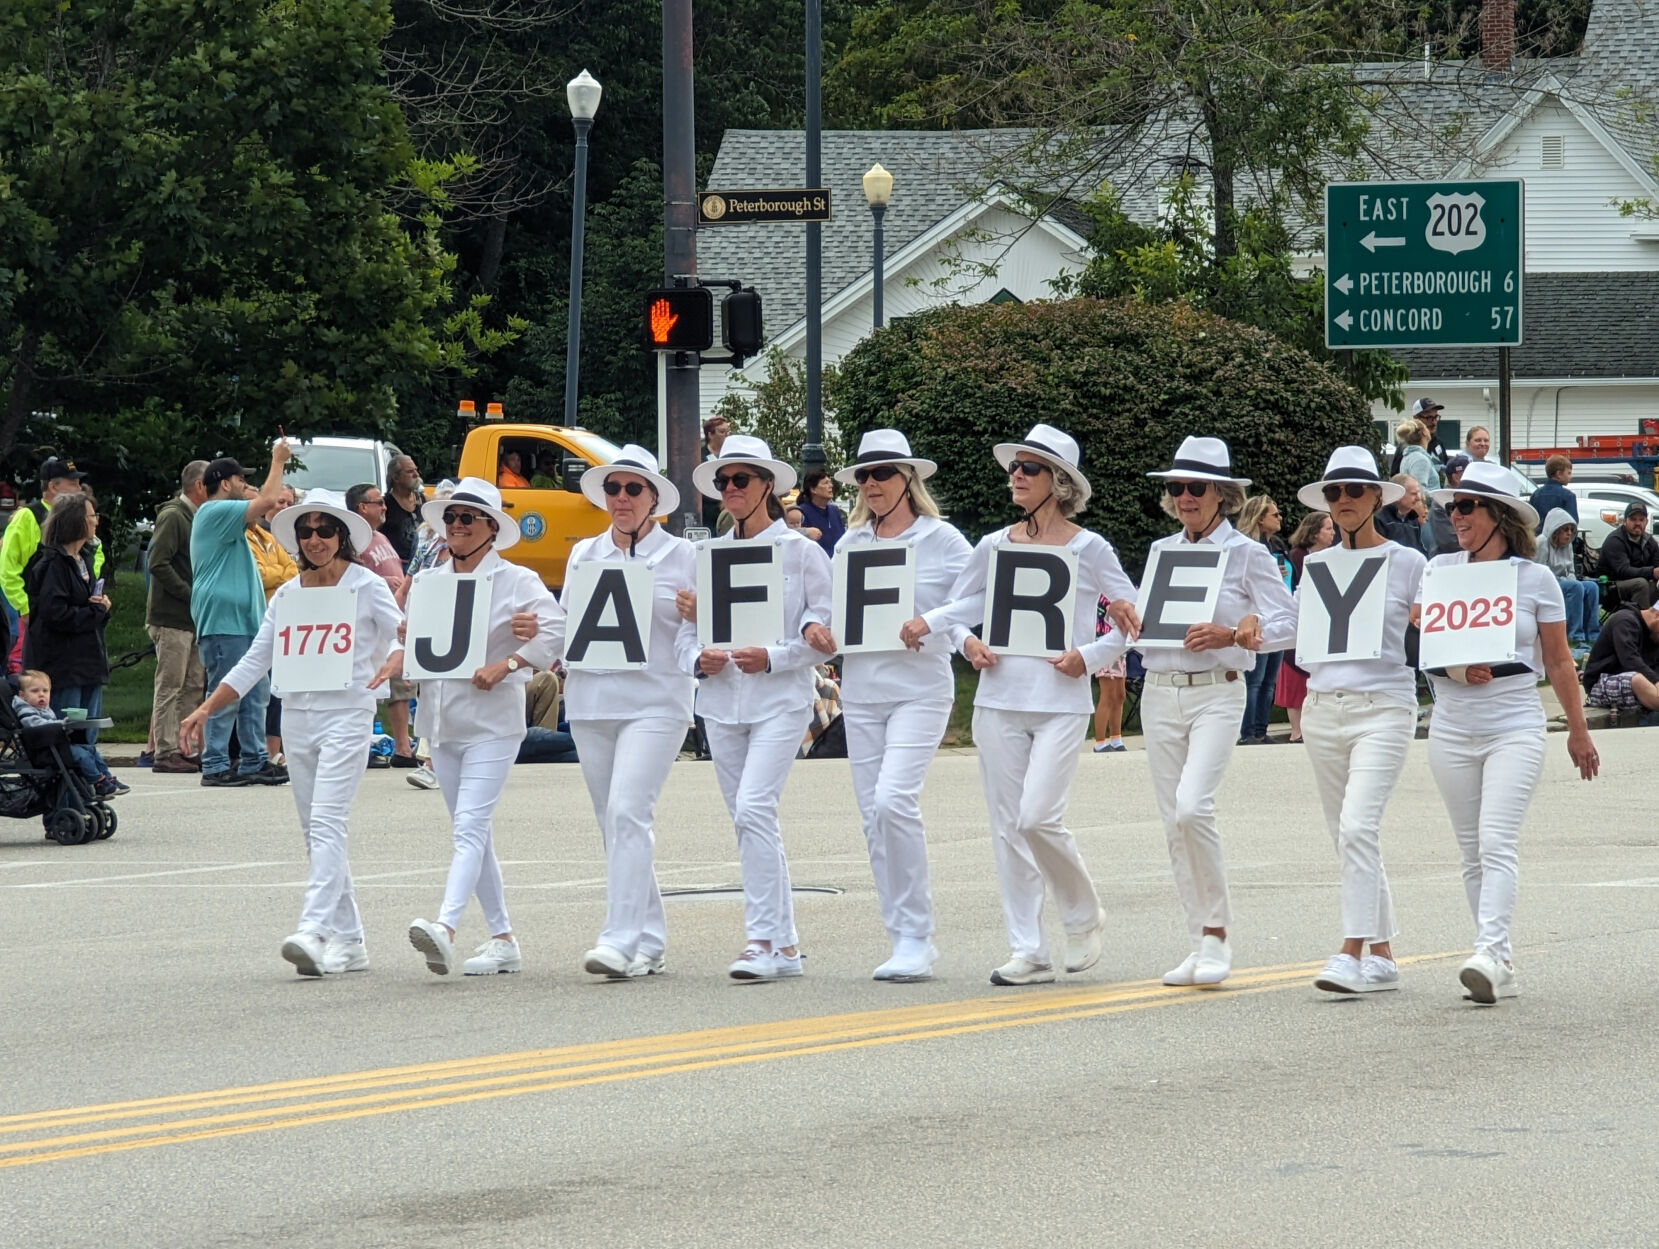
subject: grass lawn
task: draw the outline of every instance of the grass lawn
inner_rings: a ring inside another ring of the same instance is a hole
[[[155,662],[152,654],[133,665],[113,672],[103,694],[103,714],[114,720],[113,727],[100,731],[101,741],[144,744],[147,740],[153,693]],[[152,645],[144,627],[145,604],[143,580],[139,575],[127,572],[111,590],[113,607],[105,637],[107,652],[112,665],[129,653],[144,650]]]

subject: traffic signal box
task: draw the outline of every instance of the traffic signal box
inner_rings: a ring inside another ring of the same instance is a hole
[[[649,291],[644,298],[644,341],[647,349],[659,351],[707,352],[713,345],[713,295],[706,287],[678,287]]]

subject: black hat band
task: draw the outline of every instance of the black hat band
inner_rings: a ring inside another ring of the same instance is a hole
[[[1231,470],[1229,465],[1225,464],[1218,466],[1201,461],[1177,458],[1172,461],[1171,472],[1179,470],[1231,477]]]
[[[1378,485],[1383,484],[1381,478],[1373,471],[1361,468],[1341,468],[1325,473],[1324,481],[1352,480],[1356,480]]]

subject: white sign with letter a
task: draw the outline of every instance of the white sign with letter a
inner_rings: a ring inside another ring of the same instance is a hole
[[[404,676],[409,681],[448,679],[470,680],[475,672],[486,663],[493,574],[457,574],[436,570],[416,575],[408,595]]]
[[[1484,562],[1428,566],[1422,579],[1419,665],[1424,669],[1513,662],[1516,658],[1516,600],[1518,577],[1516,565],[1508,559]]]
[[[355,646],[356,589],[347,587],[303,587],[296,579],[279,589],[274,600],[274,626],[271,686],[276,695],[342,690],[351,685]]]
[[[905,542],[874,542],[838,547],[833,556],[833,631],[842,654],[906,650],[899,636],[900,627],[914,617],[915,553],[912,545]]]
[[[1298,593],[1299,608],[1295,662],[1301,665],[1380,658],[1383,638],[1391,552],[1387,547],[1368,550],[1329,548],[1306,557]]]
[[[757,646],[769,647],[786,644],[784,617],[782,550],[773,541],[711,541],[697,547],[697,631],[700,646],[727,649]]]
[[[1153,546],[1138,592],[1136,610],[1142,621],[1142,632],[1133,646],[1138,649],[1181,649],[1190,625],[1213,621],[1225,570],[1227,550],[1209,543],[1191,543],[1172,546]]]
[[[987,574],[986,605],[983,634],[986,645],[996,654],[1025,655],[1052,659],[1065,655],[1073,646],[1077,556],[1069,547],[1002,542],[992,547]]]
[[[607,561],[590,560],[569,566],[563,594],[568,620],[564,663],[569,670],[636,670],[644,667],[649,659],[655,574],[652,568],[642,560]]]

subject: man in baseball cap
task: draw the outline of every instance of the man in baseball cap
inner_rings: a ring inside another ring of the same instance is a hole
[[[39,475],[42,486],[41,500],[17,510],[8,524],[0,544],[0,591],[4,597],[4,608],[14,645],[7,661],[7,671],[20,671],[22,635],[27,624],[29,604],[22,578],[24,569],[40,544],[41,525],[52,503],[61,495],[77,491],[85,474],[77,469],[73,460],[53,455],[41,464]],[[102,570],[103,552],[101,545],[93,549],[94,576]]]
[[[1446,463],[1448,454],[1438,435],[1438,421],[1444,405],[1424,396],[1415,402],[1407,414],[1409,418],[1421,421],[1427,432],[1426,449],[1441,466]],[[1391,476],[1399,473],[1404,447],[1396,446],[1392,459]]]

